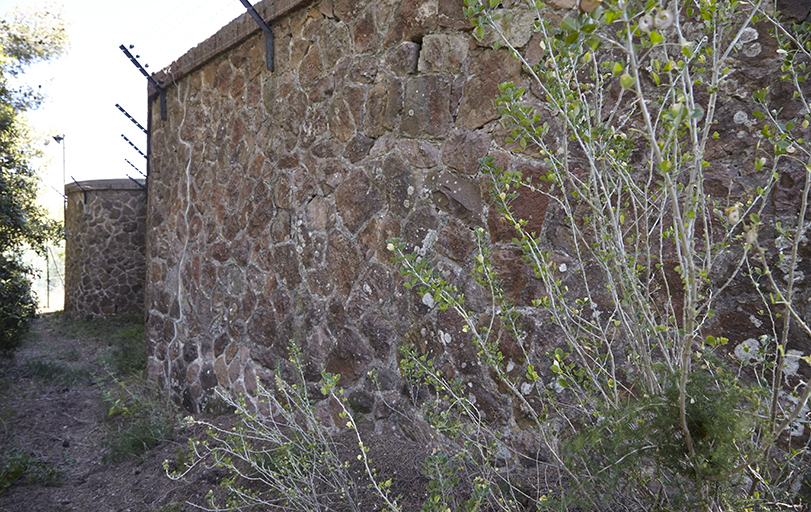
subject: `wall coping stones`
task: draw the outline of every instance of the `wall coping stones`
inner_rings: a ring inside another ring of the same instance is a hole
[[[226,25],[213,35],[187,52],[162,70],[154,74],[153,78],[160,84],[176,82],[186,75],[214,59],[218,56],[239,45],[258,32],[263,31],[246,11]],[[298,8],[312,2],[312,0],[263,0],[253,5],[258,14],[270,25],[273,20],[277,19]],[[148,98],[152,100],[159,94],[150,83],[148,89]]]
[[[139,190],[146,185],[146,180],[142,179],[135,180],[127,179],[111,179],[107,180],[92,180],[69,183],[65,185],[65,195],[85,191],[120,190]]]

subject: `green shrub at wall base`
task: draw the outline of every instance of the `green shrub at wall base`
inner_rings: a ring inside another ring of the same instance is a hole
[[[27,331],[36,314],[37,303],[31,289],[31,284],[27,277],[27,268],[17,260],[0,255],[0,356],[9,357],[19,345],[23,336]]]

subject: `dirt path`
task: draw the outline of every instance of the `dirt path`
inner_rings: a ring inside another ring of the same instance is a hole
[[[108,461],[132,425],[126,417],[108,417],[111,401],[104,402],[103,392],[121,390],[107,373],[111,366],[108,362],[115,353],[114,340],[103,341],[73,334],[56,316],[38,319],[29,338],[12,360],[0,360],[0,512],[103,511],[129,512],[144,511],[180,511],[192,508],[181,504],[201,491],[201,481],[173,482],[165,476],[162,464],[165,459],[174,460],[180,446],[179,441],[168,439],[142,456],[121,455],[118,462]],[[7,488],[3,489],[15,475],[20,474]],[[138,384],[131,376],[132,387]]]
[[[217,486],[226,475],[224,470],[198,465],[180,482],[167,478],[162,461],[182,463],[189,437],[206,438],[204,426],[179,427],[182,411],[150,394],[144,378],[145,354],[141,319],[109,319],[93,322],[67,322],[57,312],[36,320],[31,334],[12,359],[0,360],[0,512],[139,512],[143,511],[176,512],[200,510],[186,502],[204,505],[206,492],[213,489],[221,501],[225,492]],[[415,440],[400,426],[405,435],[383,435],[370,422],[359,424],[380,478],[394,477],[393,495],[401,494],[402,511],[420,510],[427,482],[420,473],[421,463],[429,453],[424,439]],[[357,479],[358,499],[372,503],[380,500],[367,487],[366,476],[357,459],[358,451],[355,433],[348,430],[335,438],[339,457],[348,461],[350,473]],[[236,417],[224,410],[219,415],[207,414],[198,417],[229,429]],[[144,443],[151,444],[145,452]]]

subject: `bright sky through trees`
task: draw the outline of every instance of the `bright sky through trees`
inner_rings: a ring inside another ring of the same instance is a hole
[[[118,103],[146,127],[146,80],[119,49],[119,44],[136,45],[131,53],[140,55],[140,63],[149,65],[148,71],[157,72],[245,11],[239,0],[68,0],[61,6],[68,25],[70,45],[67,55],[54,62],[35,66],[23,75],[23,80],[34,87],[40,84],[48,97],[39,110],[30,112],[27,117],[48,143],[44,149],[48,159],[40,167],[48,206],[54,213],[61,212],[61,198],[54,189],[62,190],[62,146],[54,142],[51,136],[64,133],[67,180],[124,179],[128,174],[136,179],[142,177],[126,162],[125,158],[146,173],[145,160],[121,138],[122,133],[146,153],[146,136],[114,106]],[[37,0],[0,0],[0,14],[4,14],[18,5],[46,4]]]

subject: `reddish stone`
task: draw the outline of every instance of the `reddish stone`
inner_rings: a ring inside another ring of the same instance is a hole
[[[476,247],[471,230],[462,224],[459,220],[452,218],[439,232],[437,241],[435,247],[438,253],[460,263],[464,261]]]
[[[443,137],[448,133],[452,124],[452,118],[450,112],[450,98],[451,88],[448,76],[436,74],[437,75],[421,75],[410,79],[406,82],[402,124],[401,129],[404,135],[412,137],[428,136]]]
[[[226,261],[230,256],[229,244],[226,242],[218,242],[212,246],[211,250],[212,258],[220,262]]]
[[[277,169],[291,169],[295,168],[299,166],[299,159],[297,154],[293,153],[294,154],[286,155],[282,156],[277,163]]]
[[[284,283],[289,291],[298,286],[302,279],[299,270],[299,261],[295,246],[292,244],[287,244],[278,246],[274,249],[274,263],[273,267],[277,275],[280,282]]]
[[[238,98],[242,99],[244,95],[245,91],[245,81],[243,73],[236,73],[233,78],[230,94],[232,98]],[[241,108],[240,104],[237,108]]]
[[[271,200],[265,200],[257,206],[256,210],[251,217],[248,226],[247,232],[250,237],[256,237],[267,227],[275,212],[275,208],[274,208]]]
[[[384,177],[384,181],[388,195],[389,205],[389,210],[396,215],[402,217],[406,217],[413,207],[414,193],[414,180],[408,167],[399,156],[392,154],[385,161],[382,167]]]
[[[433,32],[438,23],[437,14],[437,5],[436,0],[401,0],[392,16],[384,44],[385,47],[403,41],[417,41],[422,39],[423,35]]]
[[[371,344],[378,358],[384,362],[388,360],[391,345],[396,341],[393,329],[383,317],[373,312],[362,318],[360,329],[362,333]]]
[[[308,277],[308,282],[311,292],[324,297],[329,296],[333,293],[334,289],[333,276],[333,272],[329,269],[318,269],[310,273]]]
[[[446,207],[457,216],[463,219],[477,218],[482,208],[481,192],[478,183],[467,178],[455,175],[454,173],[448,171],[444,171],[437,177],[437,191],[443,195],[447,200]]]
[[[412,165],[419,168],[428,168],[437,166],[439,163],[439,151],[434,145],[427,141],[410,139],[399,141],[398,146],[404,156],[409,162]]]
[[[369,3],[363,0],[333,0],[333,11],[336,18],[348,23],[354,20],[359,12]]]
[[[364,53],[374,49],[377,43],[378,35],[374,22],[374,16],[372,10],[368,10],[355,22],[354,35],[355,53]]]
[[[321,23],[319,34],[319,44],[326,68],[330,69],[334,68],[338,61],[346,55],[347,49],[351,48],[351,38],[348,30],[345,24],[341,23],[337,23],[333,20],[327,20]]]
[[[302,237],[304,240],[303,250],[301,256],[302,263],[306,269],[311,269],[315,267],[320,267],[323,263],[326,251],[326,236],[321,234],[305,232]]]
[[[506,298],[518,305],[529,305],[532,301],[544,295],[543,287],[539,279],[530,274],[529,267],[523,262],[523,254],[518,250],[501,250],[493,252],[492,261],[502,285]]]
[[[214,87],[216,87],[220,95],[226,95],[230,92],[231,84],[232,68],[228,60],[223,60],[218,67],[214,81]]]
[[[401,229],[399,220],[391,215],[387,214],[381,221],[374,219],[357,235],[357,240],[362,252],[362,256],[364,260],[368,260],[377,255],[377,261],[390,262],[391,253],[386,248],[387,244],[386,241],[390,238],[399,236]]]
[[[364,375],[371,361],[373,353],[357,332],[351,329],[344,329],[336,334],[337,345],[330,355],[325,370],[330,373],[342,375],[338,383],[343,387],[348,388],[355,385]]]
[[[544,172],[543,166],[528,163],[522,165],[518,168],[525,180],[532,179],[533,184],[538,190],[532,190],[526,187],[518,188],[518,197],[510,203],[511,210],[515,218],[528,222],[523,229],[540,236],[544,224],[545,216],[549,201],[549,197],[545,193],[549,187],[548,182],[536,178]],[[503,221],[501,215],[496,208],[492,207],[489,212],[488,223],[491,238],[493,242],[509,241],[518,236],[518,232],[514,229],[513,225]]]
[[[455,29],[469,29],[473,27],[471,23],[464,17],[463,12],[465,4],[464,0],[438,0],[438,21],[440,26]]]
[[[330,105],[328,120],[330,131],[342,142],[348,141],[355,133],[355,128],[351,114],[345,102],[342,98],[334,98]],[[333,152],[330,156],[334,156],[338,153]]]
[[[356,163],[367,156],[374,142],[374,140],[362,134],[357,134],[347,145],[344,152],[344,157],[352,163]]]
[[[310,88],[314,83],[317,77],[321,76],[324,70],[319,49],[317,45],[311,45],[307,53],[302,60],[301,64],[299,67],[299,82],[303,87]]]
[[[297,203],[302,203],[317,195],[318,191],[317,188],[317,184],[313,176],[302,172],[303,173],[297,173],[294,179],[299,179],[301,180],[296,182],[296,189],[295,198]],[[323,150],[332,146],[328,145],[326,147],[322,146]]]
[[[386,60],[386,66],[399,76],[409,74],[413,74],[417,72],[420,49],[420,44],[409,41],[404,41],[391,50]]]
[[[519,78],[521,68],[519,62],[512,58],[506,50],[483,50],[472,54],[468,74],[469,78],[465,85],[457,119],[457,124],[470,130],[478,129],[488,122],[498,118],[493,102],[498,93],[498,85],[503,82],[514,81]]]
[[[360,227],[382,209],[385,203],[385,197],[361,171],[354,171],[337,189],[335,195],[336,206],[345,226],[353,233],[357,232]]]
[[[339,231],[333,230],[329,235],[327,258],[327,264],[331,271],[339,292],[345,299],[349,296],[354,285],[360,274],[361,268],[359,255],[351,240],[345,236]]]
[[[363,125],[364,117],[364,111],[366,100],[367,87],[363,85],[351,85],[345,84],[344,89],[344,97],[352,114],[356,127],[359,127]]]
[[[214,369],[208,363],[201,368],[199,376],[200,384],[205,390],[209,390],[215,388],[218,384],[218,377],[215,373]],[[218,362],[222,360],[219,358]]]
[[[449,167],[469,175],[474,175],[478,173],[480,165],[478,159],[486,156],[492,139],[491,135],[487,133],[455,130],[450,133],[442,150],[442,162]]]
[[[333,75],[328,75],[317,79],[311,88],[307,98],[313,102],[318,102],[327,99],[332,96],[335,88],[335,81]]]
[[[376,138],[393,129],[402,103],[402,87],[398,80],[394,79],[377,84],[369,90],[367,98],[365,125],[365,131],[368,136]]]

